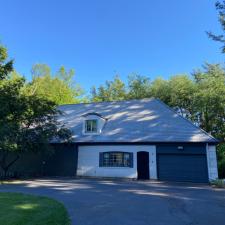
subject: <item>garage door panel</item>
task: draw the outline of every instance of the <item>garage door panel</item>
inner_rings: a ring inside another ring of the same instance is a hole
[[[184,155],[162,154],[158,154],[158,175],[160,180],[171,181],[179,181],[200,182],[208,182],[208,175],[207,168],[206,155]]]

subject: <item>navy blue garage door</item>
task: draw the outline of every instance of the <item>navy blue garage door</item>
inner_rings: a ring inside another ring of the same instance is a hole
[[[159,154],[157,155],[158,169],[158,176],[159,180],[166,181],[194,182],[198,182],[203,183],[208,182],[208,176],[207,163],[206,156],[205,154],[197,155],[186,154],[182,155],[176,154]]]

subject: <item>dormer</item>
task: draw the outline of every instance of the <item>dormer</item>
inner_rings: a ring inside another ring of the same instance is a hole
[[[86,135],[96,135],[101,134],[103,128],[107,120],[106,118],[105,118],[101,115],[97,113],[93,112],[82,115],[84,119],[83,122],[83,134]]]

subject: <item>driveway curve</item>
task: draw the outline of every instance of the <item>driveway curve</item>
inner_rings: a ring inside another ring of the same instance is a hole
[[[150,181],[102,180],[104,179],[69,179],[57,178],[55,179],[39,179],[23,181],[16,184],[4,184],[0,185],[0,191],[5,192],[19,192],[37,195],[47,196],[58,200],[64,204],[68,211],[72,221],[72,225],[202,225],[225,224],[225,189],[214,189],[209,186],[203,185],[188,184],[166,183]]]

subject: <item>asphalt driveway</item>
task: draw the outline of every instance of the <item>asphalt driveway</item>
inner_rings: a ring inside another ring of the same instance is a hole
[[[30,181],[25,181],[19,184],[8,184],[0,185],[0,191],[20,192],[38,195],[48,196],[56,199],[64,203],[69,213],[72,220],[72,225],[204,225],[225,224],[225,189],[213,189],[208,186],[188,184],[173,184],[157,182],[126,181],[116,180],[74,179],[37,179]]]

